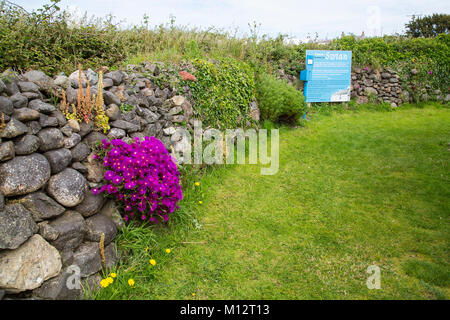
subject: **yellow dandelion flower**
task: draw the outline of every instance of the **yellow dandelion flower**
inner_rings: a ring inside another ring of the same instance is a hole
[[[102,279],[100,282],[101,287],[105,288],[108,287],[109,283],[106,279]]]
[[[200,184],[200,182],[195,182],[194,184],[195,186],[199,186]]]
[[[105,279],[109,284],[112,284],[114,281],[115,280],[111,277],[109,277]]]
[[[110,277],[115,278],[116,278],[117,274],[115,273],[110,273]]]
[[[197,202],[201,205],[202,203],[203,205],[203,201],[202,201]]]
[[[192,293],[192,296],[195,296],[196,294],[197,293]]]
[[[155,266],[156,265],[156,261],[154,259],[150,259],[149,262],[152,266]]]
[[[134,278],[133,280],[132,278],[128,280],[129,287],[130,286],[134,286],[135,284]]]
[[[170,252],[171,254],[171,249],[168,248],[164,251],[169,254]]]

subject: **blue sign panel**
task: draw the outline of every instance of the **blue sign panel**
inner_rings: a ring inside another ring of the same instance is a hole
[[[305,81],[304,88],[304,94],[306,98],[306,102],[335,102],[350,101],[351,65],[352,52],[348,51],[306,50],[306,70],[301,71],[299,79]]]

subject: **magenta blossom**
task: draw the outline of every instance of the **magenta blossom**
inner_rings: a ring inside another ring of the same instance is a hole
[[[103,139],[101,147],[107,151],[102,163],[106,169],[104,177],[107,183],[99,188],[92,189],[93,194],[104,193],[110,194],[117,201],[123,204],[125,221],[138,218],[154,223],[167,222],[171,213],[178,209],[178,203],[183,197],[179,178],[180,174],[173,159],[159,139],[152,137],[146,137],[142,140],[135,138],[131,144],[118,139],[109,142]]]

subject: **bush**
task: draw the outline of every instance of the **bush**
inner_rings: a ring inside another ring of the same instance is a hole
[[[196,70],[194,73],[197,81],[182,81],[187,85],[189,85],[195,102],[195,109],[199,111],[206,125],[213,126],[220,128],[234,128],[237,126],[246,126],[249,116],[249,108],[250,104],[255,98],[255,87],[254,74],[250,67],[245,63],[231,58],[227,58],[216,61],[208,61],[196,59],[192,62]]]
[[[170,213],[179,208],[177,204],[182,198],[182,189],[180,185],[179,173],[173,159],[159,140],[153,137],[146,137],[141,141],[136,137],[131,145],[119,139],[110,141],[103,140],[101,146],[104,156],[103,163],[106,170],[104,178],[108,183],[99,188],[92,189],[93,194],[106,193],[122,204],[125,212],[124,221],[135,218],[152,222],[168,221]]]
[[[32,68],[41,70],[51,74],[55,74],[60,71],[71,72],[76,68],[77,64],[81,63],[87,67],[95,68],[101,65],[114,65],[125,58],[126,42],[118,36],[119,32],[118,28],[108,20],[98,21],[82,21],[79,26],[70,19],[70,14],[64,11],[60,11],[57,4],[60,0],[52,0],[50,5],[45,5],[40,9],[29,13],[18,7],[12,6],[0,0],[0,57],[0,69],[12,68],[22,71]]]
[[[279,80],[272,76],[267,74],[261,74],[259,77],[256,88],[257,96],[262,119],[280,123],[294,124],[306,111],[306,106],[302,93],[291,86],[286,82],[282,80]]]

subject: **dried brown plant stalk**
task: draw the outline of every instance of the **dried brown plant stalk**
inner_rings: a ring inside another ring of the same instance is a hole
[[[106,234],[102,233],[99,244],[100,253],[103,266],[104,265],[106,264],[104,249],[104,245],[105,235]]]
[[[5,121],[4,113],[2,111],[1,115],[0,130],[1,131],[3,130],[5,126],[6,126]]]

